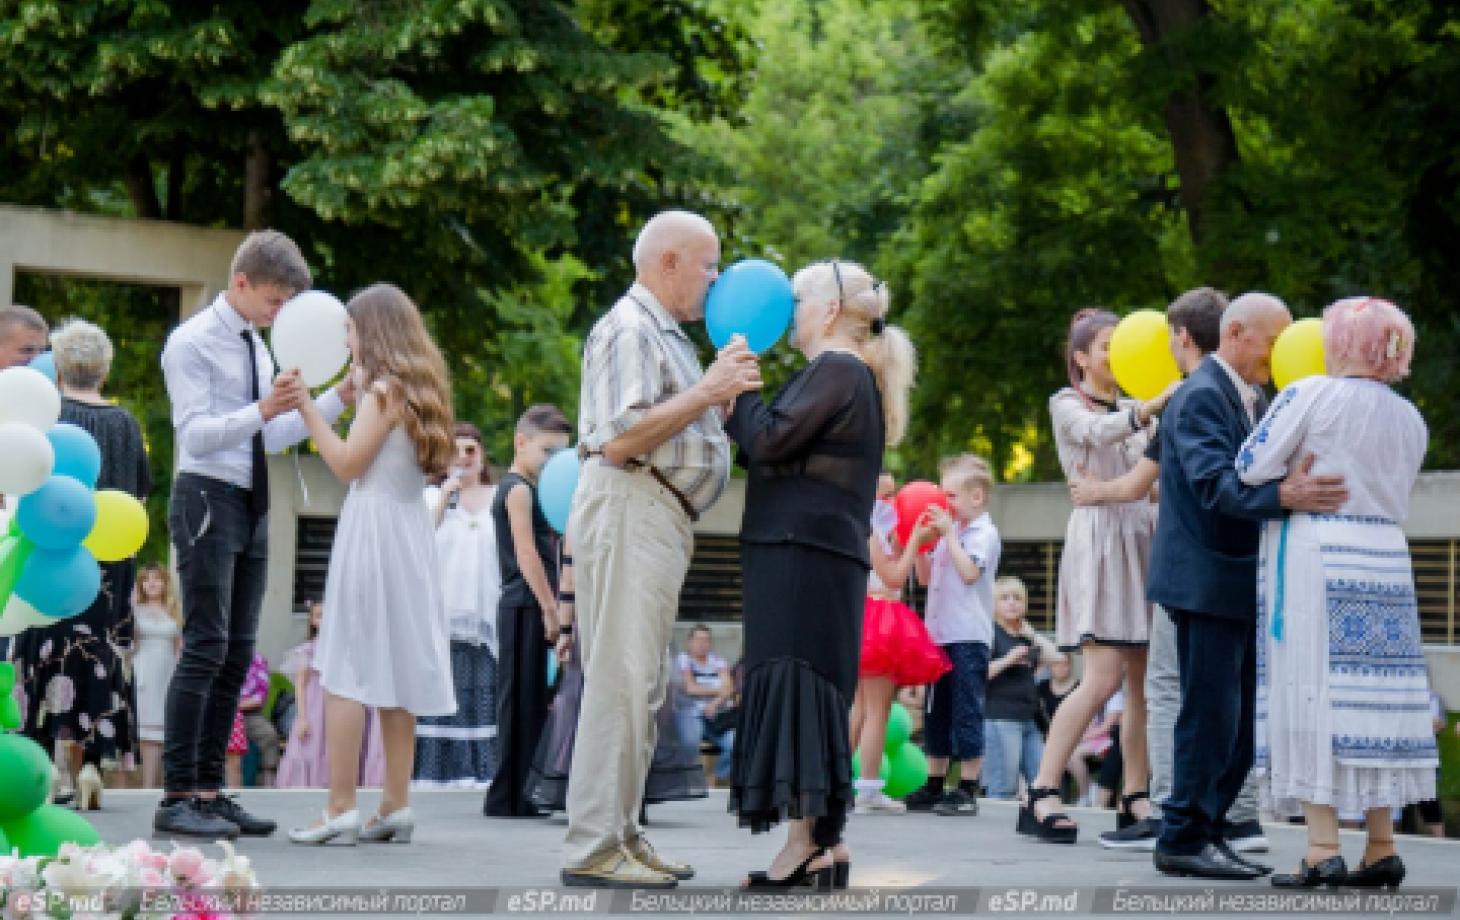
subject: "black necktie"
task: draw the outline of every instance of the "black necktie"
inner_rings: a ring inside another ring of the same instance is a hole
[[[267,512],[269,507],[269,489],[267,465],[262,428],[251,437],[251,480],[249,506],[251,512],[260,517]],[[249,366],[250,397],[252,401],[258,402],[262,396],[258,370],[255,341],[251,330],[246,329],[240,333],[247,347]]]

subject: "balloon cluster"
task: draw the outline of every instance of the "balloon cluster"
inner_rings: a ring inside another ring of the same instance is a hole
[[[884,791],[890,797],[901,798],[923,786],[928,779],[928,764],[924,752],[910,740],[911,728],[911,717],[902,704],[894,703],[890,710],[886,730],[884,748],[879,775],[885,784]],[[860,759],[854,751],[852,763],[853,778],[859,775]]]
[[[84,846],[100,843],[100,836],[85,819],[70,809],[48,804],[52,771],[50,759],[42,747],[30,739],[18,734],[0,734],[0,840],[0,854],[7,854],[17,848],[21,856],[56,856],[62,843],[71,842]],[[20,717],[13,700],[14,669],[10,662],[0,662],[0,697],[6,705],[0,705],[0,727],[9,730],[19,727]]]
[[[145,541],[149,522],[144,508],[132,495],[116,490],[94,491],[102,468],[99,448],[89,433],[75,425],[57,422],[62,401],[54,384],[41,372],[27,366],[0,370],[0,492],[20,498],[6,532],[0,538],[0,635],[13,635],[31,627],[47,625],[82,612],[92,604],[101,588],[100,561],[119,561],[136,553]]]

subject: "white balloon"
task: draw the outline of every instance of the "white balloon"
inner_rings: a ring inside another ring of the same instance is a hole
[[[24,424],[43,432],[47,431],[57,423],[61,407],[61,397],[55,385],[42,373],[30,367],[22,366],[0,370],[0,423],[13,422]]]
[[[347,315],[344,305],[333,295],[322,291],[305,291],[286,302],[272,324],[271,343],[276,362],[281,372],[298,367],[306,384],[312,387],[320,386],[334,378],[349,360],[346,329]]]
[[[17,422],[0,422],[0,492],[12,495],[25,495],[35,490],[50,477],[54,463],[54,448],[44,433],[28,425]]]
[[[12,594],[0,615],[0,636],[13,636],[33,627],[45,627],[55,624],[58,620],[44,615],[22,599]]]

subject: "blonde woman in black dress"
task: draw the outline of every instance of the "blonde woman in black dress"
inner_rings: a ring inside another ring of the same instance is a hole
[[[830,260],[803,268],[792,281],[797,302],[791,342],[809,360],[768,406],[757,393],[741,394],[725,427],[750,471],[741,533],[745,656],[741,711],[731,775],[730,805],[742,826],[761,833],[783,819],[790,819],[786,843],[767,871],[750,875],[749,887],[787,887],[816,881],[819,887],[847,886],[851,858],[841,835],[853,803],[848,715],[858,677],[871,516],[885,445],[898,442],[905,428],[915,354],[905,332],[886,325],[888,290],[858,264]]]

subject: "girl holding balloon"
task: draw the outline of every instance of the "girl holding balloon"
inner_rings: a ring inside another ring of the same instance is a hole
[[[860,775],[855,782],[857,814],[903,813],[907,807],[884,793],[885,782],[878,775],[884,751],[887,723],[897,686],[929,685],[952,667],[944,651],[932,641],[922,620],[902,602],[902,592],[920,547],[937,533],[925,517],[918,517],[906,542],[898,538],[898,513],[888,498],[879,498],[872,515],[868,551],[872,570],[868,578],[859,673],[851,715],[851,739],[859,759]],[[890,497],[896,485],[892,475],[885,473],[879,479],[879,495]]]
[[[337,526],[327,576],[323,616],[314,662],[326,695],[324,729],[330,767],[328,802],[316,823],[289,832],[295,843],[322,844],[336,839],[409,842],[415,827],[408,796],[415,749],[416,717],[455,712],[446,614],[442,596],[432,521],[423,494],[427,476],[445,474],[454,456],[451,399],[445,362],[425,328],[415,304],[396,286],[376,283],[349,301],[347,338],[360,395],[356,417],[343,440],[312,401],[305,401],[300,411],[321,457],[338,478],[351,484]],[[367,706],[378,708],[387,762],[384,789],[377,814],[362,825],[356,801],[360,757]]]
[[[121,652],[131,647],[134,633],[130,605],[136,570],[134,559],[102,563],[102,589],[83,613],[22,632],[11,649],[26,702],[25,733],[55,754],[61,789],[69,788],[74,772],[79,807],[99,809],[104,769],[133,769],[135,692],[122,667]],[[71,477],[89,489],[118,490],[144,501],[151,488],[151,475],[139,424],[129,412],[100,395],[112,362],[113,346],[105,332],[89,322],[72,319],[53,332],[52,344],[62,398],[59,425],[50,433],[55,452],[54,478]],[[30,523],[22,513],[22,526]]]
[[[1056,624],[1057,644],[1065,651],[1081,650],[1085,658],[1084,679],[1054,715],[1037,777],[1019,814],[1018,830],[1048,842],[1074,843],[1079,829],[1057,807],[1060,776],[1087,724],[1124,682],[1127,702],[1124,733],[1131,741],[1125,753],[1123,789],[1117,821],[1122,828],[1150,817],[1145,739],[1145,671],[1152,610],[1145,596],[1145,582],[1155,524],[1156,507],[1146,500],[1076,508],[1070,516],[1060,567]],[[1174,384],[1149,401],[1122,397],[1110,364],[1110,343],[1119,319],[1109,311],[1083,308],[1072,319],[1066,351],[1066,368],[1071,384],[1051,397],[1050,408],[1058,453],[1067,480],[1088,474],[1103,480],[1118,479],[1143,458],[1154,432],[1153,420],[1175,389]]]

